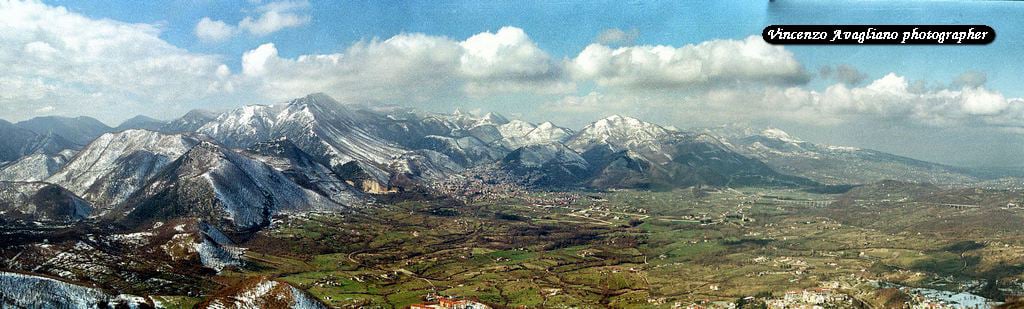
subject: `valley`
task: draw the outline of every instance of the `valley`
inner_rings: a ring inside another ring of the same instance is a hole
[[[732,303],[751,295],[767,301],[790,292],[829,286],[867,305],[881,306],[888,299],[878,294],[884,284],[965,292],[997,298],[1020,293],[1024,270],[1012,266],[1024,259],[1023,229],[1011,227],[1024,218],[1024,211],[985,201],[967,209],[934,204],[923,197],[878,199],[879,189],[843,194],[815,194],[799,190],[745,187],[733,189],[692,189],[657,192],[626,190],[606,192],[531,192],[521,199],[488,200],[464,204],[452,200],[408,201],[336,213],[313,213],[275,216],[272,226],[238,241],[238,262],[214,273],[181,262],[160,277],[168,286],[189,287],[176,290],[151,284],[155,278],[133,283],[148,274],[140,270],[157,261],[99,259],[80,266],[57,260],[44,260],[43,247],[71,261],[129,250],[142,250],[162,242],[161,230],[175,223],[94,243],[95,233],[59,236],[59,230],[5,231],[5,235],[23,235],[24,241],[7,243],[0,253],[10,269],[66,277],[70,274],[122,291],[162,300],[165,307],[202,302],[207,294],[257,278],[272,278],[303,290],[328,306],[400,308],[425,301],[431,294],[466,297],[496,307],[670,307]],[[123,266],[141,264],[134,270]],[[1008,192],[987,192],[989,196]]]
[[[11,306],[62,304],[81,298],[85,307],[404,308],[456,303],[477,308],[711,308],[813,306],[876,308],[911,306],[990,307],[1015,301],[1024,291],[1024,227],[1020,180],[1012,172],[992,173],[939,165],[869,150],[807,143],[774,128],[733,130],[718,128],[680,130],[613,114],[575,131],[548,123],[534,124],[493,114],[433,113],[342,104],[321,93],[277,104],[247,106],[215,115],[197,110],[168,123],[138,117],[116,128],[102,128],[87,119],[40,118],[19,129],[19,144],[0,168],[0,290],[21,296],[2,299]],[[76,131],[75,140],[93,138],[85,144],[63,138],[58,131],[35,131],[51,122],[61,131]]]

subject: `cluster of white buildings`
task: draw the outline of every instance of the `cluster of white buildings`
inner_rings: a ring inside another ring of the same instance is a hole
[[[485,304],[473,300],[465,299],[460,299],[453,297],[438,296],[432,302],[411,305],[409,309],[490,309],[491,307]]]
[[[853,306],[854,300],[848,295],[844,293],[838,292],[830,288],[813,288],[800,291],[792,291],[786,292],[782,298],[766,300],[767,308],[789,308],[812,309],[828,308],[843,307],[847,308]]]

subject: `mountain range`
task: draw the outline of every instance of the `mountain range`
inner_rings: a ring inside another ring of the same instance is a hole
[[[776,128],[766,128],[758,130],[731,125],[700,129],[701,131],[720,136],[730,143],[735,150],[751,158],[763,161],[779,172],[807,178],[819,182],[829,184],[863,184],[886,180],[897,180],[910,182],[944,184],[959,184],[980,182],[988,176],[972,170],[919,160],[874,150],[842,146],[822,145],[804,141]]]
[[[985,181],[984,177],[968,170],[860,148],[821,145],[803,141],[775,128],[757,129],[733,126],[680,130],[616,114],[574,130],[547,122],[536,124],[492,114],[475,115],[457,111],[451,114],[427,113],[404,108],[385,108],[343,104],[321,93],[277,104],[246,106],[220,113],[193,111],[167,122],[139,116],[112,128],[90,118],[42,117],[13,124],[1,121],[0,158],[0,211],[25,220],[106,220],[130,226],[183,217],[200,219],[222,230],[239,232],[265,227],[276,213],[339,210],[371,204],[375,198],[395,192],[415,191],[444,196],[435,184],[474,177],[488,177],[536,188],[575,188],[597,190],[617,188],[664,189],[701,185],[718,186],[783,186],[803,188],[843,184],[856,185],[888,179],[926,183],[957,184]]]

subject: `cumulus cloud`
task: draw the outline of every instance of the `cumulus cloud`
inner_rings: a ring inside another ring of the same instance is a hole
[[[239,22],[238,27],[239,28],[257,36],[261,36],[273,33],[285,28],[300,26],[309,22],[311,17],[301,12],[309,7],[308,1],[280,1],[265,4],[259,7],[260,15],[257,17],[248,16]]]
[[[165,106],[198,100],[221,90],[228,81],[215,73],[220,64],[217,57],[192,53],[171,45],[159,38],[160,30],[153,25],[125,23],[107,19],[95,20],[69,11],[62,7],[52,7],[39,2],[1,1],[0,7],[0,50],[0,62],[13,64],[5,67],[0,83],[0,102],[15,118],[32,116],[36,113],[80,113],[84,110],[106,112],[110,114],[138,111],[141,104]]]
[[[798,84],[807,82],[808,77],[802,65],[794,58],[792,53],[779,46],[768,45],[759,36],[751,36],[744,40],[713,40],[694,45],[686,45],[681,47],[663,46],[637,46],[613,48],[600,44],[589,44],[572,62],[572,73],[578,79],[591,79],[604,86],[621,86],[633,88],[699,88],[737,83]]]
[[[684,94],[672,93],[649,93],[632,91],[591,92],[584,95],[569,95],[550,102],[545,108],[549,111],[638,113],[650,118],[667,117],[670,113],[675,121],[693,122],[708,125],[725,122],[779,120],[815,125],[836,125],[861,121],[880,121],[896,127],[907,126],[945,128],[966,127],[992,127],[1020,131],[1024,131],[1024,98],[1008,98],[1000,92],[980,86],[973,86],[925,88],[916,82],[894,73],[889,73],[862,86],[853,86],[840,82],[830,85],[819,91],[802,86],[763,85],[756,87],[718,87]]]
[[[547,54],[520,29],[508,26],[495,32],[483,32],[460,41],[445,37],[413,33],[400,34],[390,38],[361,41],[338,53],[282,57],[273,43],[266,43],[241,55],[241,69],[233,73],[220,56],[192,53],[159,39],[160,29],[154,25],[125,23],[107,19],[97,20],[37,2],[0,2],[0,44],[0,61],[19,64],[9,67],[0,77],[0,110],[6,118],[16,120],[46,113],[77,115],[87,110],[89,115],[114,122],[138,113],[169,117],[191,108],[278,101],[318,92],[325,92],[342,100],[367,102],[382,101],[411,104],[509,92],[524,93],[565,93],[574,89],[574,83],[566,77],[563,63]],[[195,32],[209,39],[223,39],[231,28],[226,23],[205,19]],[[267,12],[293,9],[268,7]]]
[[[279,99],[320,91],[337,97],[358,100],[393,100],[398,99],[420,101],[444,95],[460,95],[454,90],[473,95],[517,91],[548,93],[564,91],[573,87],[564,77],[560,65],[528,38],[522,30],[514,27],[505,27],[494,33],[486,32],[475,35],[463,41],[457,41],[444,37],[419,34],[400,34],[385,40],[376,39],[357,43],[341,53],[305,55],[290,59],[280,57],[274,44],[265,44],[244,54],[242,62],[242,72],[251,80],[255,80],[264,93]]]
[[[1007,98],[999,92],[978,86],[965,86],[961,88],[927,89],[916,87],[904,77],[892,72],[862,87],[850,87],[841,83],[830,86],[820,92],[797,87],[785,88],[769,88],[765,90],[765,103],[768,107],[789,109],[808,108],[823,113],[834,115],[849,115],[903,121],[910,121],[917,124],[940,126],[960,125],[968,123],[979,123],[998,126],[1024,126],[1024,113],[1020,113],[1024,105],[1024,98]]]
[[[245,32],[257,36],[264,36],[286,28],[295,27],[307,24],[312,19],[306,12],[309,7],[308,1],[278,1],[264,4],[257,7],[255,11],[258,15],[245,17],[236,25],[231,25],[223,21],[212,19],[204,16],[195,26],[194,33],[201,40],[209,42],[218,42],[223,41],[239,33]]]
[[[595,40],[596,43],[604,45],[633,45],[639,35],[639,31],[635,28],[625,31],[618,28],[609,28],[611,29],[606,29],[599,33]]]
[[[532,41],[522,29],[514,27],[503,27],[495,33],[486,32],[477,34],[459,43],[463,50],[459,60],[460,73],[472,79],[465,89],[472,93],[486,93],[492,90],[505,91],[518,91],[527,89],[540,90],[546,92],[564,92],[572,86],[559,79],[562,75],[562,67]]]
[[[447,90],[454,77],[452,73],[456,71],[460,50],[457,44],[449,39],[418,34],[402,34],[388,39],[357,43],[343,52],[332,54],[305,55],[294,58],[283,58],[278,55],[276,47],[269,43],[245,53],[242,62],[242,70],[247,79],[255,83],[265,96],[279,100],[299,96],[313,92],[322,91],[343,100],[371,100],[408,99],[421,100]]]
[[[216,20],[212,20],[207,17],[203,17],[196,25],[194,31],[195,35],[200,39],[206,41],[215,42],[224,41],[233,35],[235,28],[222,21]]]

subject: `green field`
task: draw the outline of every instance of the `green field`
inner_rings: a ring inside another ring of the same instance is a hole
[[[953,210],[929,209],[929,214],[918,213],[911,202],[856,201],[852,206],[836,203],[840,196],[808,193],[798,190],[745,188],[700,192],[685,190],[657,192],[620,191],[591,193],[569,205],[539,205],[514,199],[452,207],[439,202],[409,202],[363,210],[357,215],[322,214],[288,218],[250,241],[250,266],[220,275],[225,278],[270,274],[306,290],[331,306],[398,308],[423,301],[428,294],[468,297],[498,307],[668,307],[700,301],[732,301],[748,295],[780,295],[787,291],[841,282],[846,292],[869,301],[876,293],[865,282],[881,281],[913,286],[932,287],[950,282],[979,282],[992,279],[1019,280],[1022,272],[1005,265],[1022,262],[1024,244],[1017,231],[1002,230],[980,238],[976,229],[940,229],[932,223],[937,213],[948,218],[972,218],[995,209]],[[975,243],[967,247],[955,245],[968,239]],[[998,241],[1003,247],[987,245]]]

